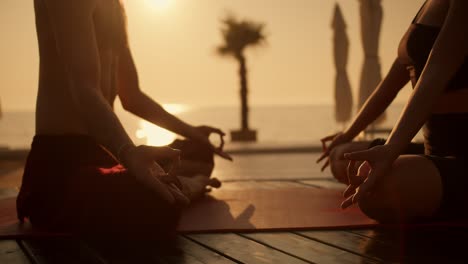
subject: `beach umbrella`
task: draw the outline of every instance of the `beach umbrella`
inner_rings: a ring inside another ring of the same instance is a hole
[[[346,69],[348,58],[349,40],[346,31],[346,25],[340,7],[336,3],[332,22],[333,34],[333,53],[336,72],[335,81],[335,89],[334,93],[335,101],[335,118],[338,123],[345,123],[350,120],[352,113],[353,101],[351,88]]]
[[[381,4],[381,0],[358,0],[360,4],[361,36],[364,53],[364,62],[361,73],[359,92],[358,107],[361,108],[362,106],[382,79],[381,74],[381,69],[380,60],[378,55],[379,41],[383,12]],[[385,118],[385,113],[377,120],[376,124],[382,122]]]

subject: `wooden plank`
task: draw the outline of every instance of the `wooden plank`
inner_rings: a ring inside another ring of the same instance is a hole
[[[357,229],[355,230],[350,230],[349,232],[357,234],[368,237],[372,238],[374,235],[375,230],[373,229]]]
[[[130,264],[137,263],[174,263],[169,259],[164,259],[162,255],[170,256],[176,254],[170,251],[168,247],[163,248],[155,242],[151,241],[120,241],[104,239],[97,240],[95,239],[86,241],[90,248],[97,252],[105,261],[105,263]],[[201,264],[198,262],[194,261],[195,264]],[[170,250],[175,251],[172,247]]]
[[[221,188],[224,189],[232,190],[247,189],[273,189],[284,188],[299,187],[303,187],[305,186],[301,184],[296,182],[290,181],[257,181],[254,180],[250,181],[243,181],[223,182]]]
[[[382,260],[387,258],[387,256],[382,256],[381,254],[377,254],[371,251],[366,250],[366,246],[370,243],[371,238],[367,237],[357,234],[349,232],[343,231],[305,231],[301,232],[295,232],[298,234],[315,240],[321,242],[340,248],[347,250],[356,254],[377,260]],[[389,252],[396,253],[394,245],[385,245],[388,246]]]
[[[15,197],[18,195],[18,191],[17,189],[7,188],[0,188],[0,199],[5,199]]]
[[[321,173],[320,169],[320,165],[314,162],[319,157],[319,153],[290,153],[288,154],[270,154],[248,155],[238,155],[234,156],[235,164],[217,159],[215,168],[212,175],[222,180],[254,180],[297,179],[307,180],[313,178],[331,178],[331,174],[328,172]]]
[[[462,263],[466,262],[466,242],[468,239],[468,231],[463,229],[452,227],[419,227],[403,229],[394,228],[370,230],[352,231],[370,239],[363,250],[370,253],[379,256],[387,262],[424,263]]]
[[[11,264],[26,264],[31,263],[23,252],[15,240],[1,240],[0,243],[0,263]]]
[[[25,163],[24,161],[20,161],[8,160],[0,159],[0,177],[1,177],[12,171],[19,169],[23,167]]]
[[[14,169],[4,174],[0,177],[0,188],[8,188],[19,189],[19,187],[20,187],[24,169],[23,167],[19,167],[21,168]]]
[[[230,233],[231,234],[205,234],[189,235],[190,238],[224,255],[243,263],[286,263],[290,264],[301,263],[309,263],[298,258],[284,253],[256,242],[238,235]]]
[[[362,241],[366,241],[361,244],[361,253],[373,256],[382,260],[382,261],[394,263],[407,262],[408,258],[405,256],[404,251],[402,246],[406,243],[398,237],[402,234],[398,232],[385,233],[384,237],[377,237],[375,230],[369,229],[371,230],[354,230],[348,231],[348,233],[357,235],[363,237]],[[420,256],[415,256],[412,262],[407,263],[425,263]]]
[[[95,264],[99,264],[106,263],[96,252],[83,243],[75,239],[67,238],[55,238],[51,239],[46,239],[24,240],[20,241],[20,242],[28,255],[36,263],[53,264],[57,263],[78,264],[84,263]]]
[[[221,255],[202,246],[194,242],[187,238],[183,237],[179,237],[177,245],[181,252],[181,254],[173,256],[166,256],[162,258],[170,263],[185,264],[199,264],[197,263],[206,264],[229,264],[236,263]]]
[[[369,263],[373,261],[364,257],[360,256],[338,248],[330,246],[314,240],[293,233],[285,232],[278,232],[276,233],[260,233],[242,234],[245,236],[270,247],[287,252],[304,260],[316,263],[360,263],[364,261]]]
[[[336,181],[332,179],[326,180],[328,179],[323,180],[317,179],[318,180],[313,180],[299,181],[299,183],[301,183],[305,185],[312,186],[320,188],[329,189],[344,190],[346,187],[347,186],[343,184]]]
[[[136,241],[118,241],[100,240],[88,241],[90,246],[94,249],[109,263],[133,264],[134,263],[166,263],[189,264],[200,264],[215,263],[226,264],[235,263],[219,254],[208,249],[184,237],[179,237],[177,243],[171,246],[165,244],[160,242],[146,240]]]

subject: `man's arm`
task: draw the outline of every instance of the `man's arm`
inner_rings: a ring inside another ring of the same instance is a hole
[[[119,53],[117,77],[118,92],[123,108],[128,111],[150,122],[174,132],[185,137],[193,139],[199,139],[199,134],[194,127],[184,122],[166,111],[163,107],[153,100],[143,92],[140,89],[137,70],[130,50],[127,44]]]
[[[72,96],[75,107],[79,112],[87,128],[90,135],[107,148],[117,157],[120,148],[125,145],[134,145],[108,103],[103,96],[100,90],[100,63],[98,50],[95,36],[93,18],[92,18],[97,2],[96,0],[64,1],[62,0],[45,0],[55,34],[57,48],[65,68],[68,75],[70,92]]]

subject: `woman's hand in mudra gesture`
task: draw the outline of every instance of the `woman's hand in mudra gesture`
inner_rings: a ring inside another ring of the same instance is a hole
[[[380,146],[376,146],[367,150],[344,154],[345,158],[349,160],[348,171],[349,185],[345,191],[344,194],[345,199],[340,206],[344,209],[360,201],[367,195],[372,192],[376,182],[386,176],[391,170],[393,163],[399,155],[399,154],[395,147],[391,145],[384,145]],[[363,162],[360,166],[356,166],[356,162]]]
[[[233,160],[231,156],[223,151],[224,143],[224,139],[225,133],[220,129],[208,126],[202,125],[204,126],[199,126],[195,127],[196,135],[197,133],[196,138],[193,138],[196,140],[210,147],[214,153],[225,159],[232,161]],[[220,145],[217,147],[212,144],[209,138],[211,134],[215,134],[219,135],[220,139]]]
[[[339,133],[333,134],[328,136],[321,139],[322,147],[322,155],[318,158],[317,163],[321,162],[322,160],[326,158],[326,160],[324,164],[321,169],[321,171],[324,171],[326,167],[330,164],[330,160],[329,157],[332,150],[337,146],[352,141],[352,138],[347,135],[346,133],[340,132]],[[327,142],[330,142],[328,146],[327,147]]]
[[[172,175],[164,170],[155,160],[172,160],[172,166],[178,166],[180,159],[180,151],[169,147],[158,147],[142,145],[141,146],[128,148],[122,157],[122,162],[129,171],[138,181],[146,186],[159,195],[164,200],[172,204],[181,205],[186,205],[191,201],[184,195],[180,189],[181,187],[175,175]]]

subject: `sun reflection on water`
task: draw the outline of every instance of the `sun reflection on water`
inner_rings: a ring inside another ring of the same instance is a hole
[[[139,139],[146,139],[146,145],[157,146],[161,146],[169,144],[176,139],[177,135],[163,128],[157,126],[149,122],[144,120],[140,120],[139,124],[139,128],[136,132],[135,136]],[[178,104],[163,104],[164,109],[170,113],[176,115],[188,111],[189,109],[188,105]]]

